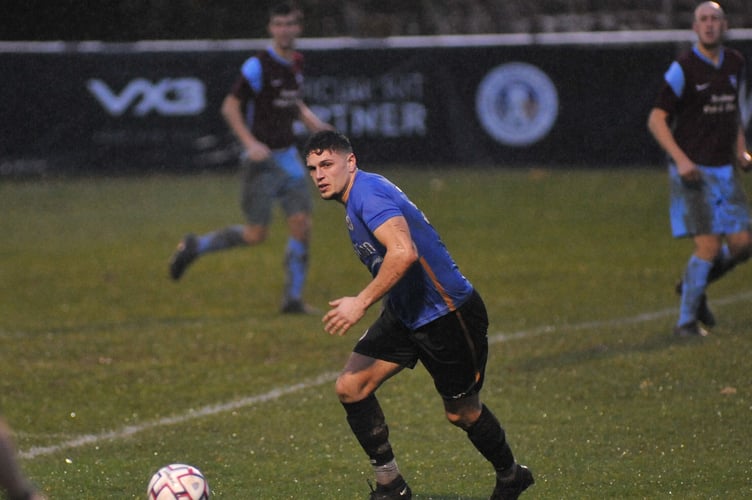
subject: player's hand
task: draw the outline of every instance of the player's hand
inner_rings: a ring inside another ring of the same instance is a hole
[[[738,164],[741,169],[746,172],[752,170],[752,156],[749,152],[745,151],[739,156]]]
[[[695,184],[699,183],[702,179],[702,174],[700,170],[695,163],[690,161],[683,163],[677,163],[677,170],[683,182],[687,184]]]
[[[356,323],[365,315],[366,309],[362,301],[355,297],[344,297],[328,302],[332,309],[326,313],[322,320],[325,331],[331,335],[335,335],[342,336]]]
[[[271,157],[271,151],[269,147],[264,143],[257,141],[250,145],[246,148],[249,160],[253,162],[262,162],[266,160]]]

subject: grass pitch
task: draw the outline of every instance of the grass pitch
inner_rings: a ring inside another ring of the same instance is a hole
[[[334,377],[375,310],[344,338],[327,336],[318,317],[290,317],[277,314],[282,286],[282,253],[287,233],[278,214],[265,245],[207,256],[194,264],[179,283],[169,281],[166,265],[175,245],[185,232],[201,233],[240,221],[237,177],[223,173],[192,176],[0,182],[0,408],[15,431],[24,468],[52,499],[142,499],[151,474],[166,463],[186,462],[202,469],[218,499],[366,499],[370,472],[366,458],[351,435],[332,389]],[[427,213],[465,273],[483,295],[490,313],[491,352],[483,398],[503,423],[518,459],[532,468],[538,481],[522,498],[742,498],[752,496],[752,376],[751,266],[742,266],[709,289],[710,303],[720,320],[710,338],[680,341],[671,336],[678,301],[672,289],[690,253],[690,243],[669,238],[666,179],[663,169],[601,170],[390,169],[384,171]],[[420,366],[397,376],[379,391],[399,462],[417,499],[484,499],[493,489],[493,473],[459,431],[446,422],[430,380]],[[329,299],[359,291],[369,276],[352,252],[339,204],[317,200],[308,301],[323,309]]]

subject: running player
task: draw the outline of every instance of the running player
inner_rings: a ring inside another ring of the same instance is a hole
[[[290,4],[284,3],[271,7],[269,15],[268,29],[271,36],[271,46],[245,61],[231,91],[223,101],[222,114],[232,131],[244,148],[243,159],[244,174],[241,197],[241,203],[246,219],[245,225],[234,225],[199,236],[189,234],[180,242],[170,262],[169,271],[173,280],[179,280],[189,265],[202,255],[239,246],[252,246],[266,241],[273,205],[276,199],[286,213],[289,236],[285,252],[286,279],[281,309],[285,313],[315,312],[303,302],[302,295],[307,273],[311,222],[312,200],[305,176],[305,169],[295,145],[292,123],[298,118],[311,132],[332,128],[319,119],[301,99],[303,56],[294,49],[295,40],[301,33],[301,11]]]
[[[371,494],[371,499],[410,499],[411,491],[399,470],[389,439],[389,430],[375,392],[382,383],[405,368],[413,368],[419,359],[431,376],[442,399],[447,420],[465,431],[470,441],[495,469],[497,479],[492,499],[515,499],[535,481],[528,467],[517,464],[502,427],[490,409],[481,402],[479,393],[483,385],[488,351],[488,318],[482,298],[460,271],[437,233],[421,211],[393,184],[382,176],[359,170],[349,139],[335,132],[325,131],[312,135],[303,151],[310,175],[323,200],[336,200],[345,206],[345,220],[355,252],[372,274],[371,282],[355,296],[339,298],[330,302],[331,309],[323,316],[324,329],[331,335],[343,335],[365,315],[367,309],[383,298],[383,311],[357,343],[336,383],[336,390],[352,431],[370,460],[376,477],[376,487]]]

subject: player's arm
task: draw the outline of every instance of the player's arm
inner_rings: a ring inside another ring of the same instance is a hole
[[[306,128],[312,133],[314,133],[325,130],[334,130],[334,128],[329,124],[323,121],[301,100],[298,101],[299,114],[299,118]]]
[[[696,165],[685,153],[677,143],[668,124],[668,112],[655,106],[650,112],[647,125],[649,130],[657,142],[672,159],[677,168],[679,174],[686,182],[696,182],[700,180],[700,172]]]
[[[243,103],[240,98],[230,92],[225,98],[222,104],[221,113],[225,121],[233,133],[243,146],[247,152],[249,157],[252,161],[263,161],[271,155],[271,152],[267,146],[253,135],[246,124],[243,112]]]
[[[366,308],[379,301],[405,274],[408,270],[418,259],[418,254],[406,220],[403,216],[397,216],[389,219],[374,231],[374,235],[386,248],[384,259],[377,274],[371,282],[356,297],[364,303]]]
[[[745,133],[743,127],[740,125],[738,129],[736,144],[737,158],[737,163],[740,168],[745,171],[749,171],[752,170],[752,157],[747,148]]]
[[[377,302],[405,275],[408,270],[417,260],[418,256],[406,219],[402,216],[391,217],[374,231],[374,235],[386,248],[384,259],[377,274],[367,286],[356,297],[344,297],[330,302],[332,308],[323,318],[325,329],[328,333],[342,335],[363,317],[370,306]]]

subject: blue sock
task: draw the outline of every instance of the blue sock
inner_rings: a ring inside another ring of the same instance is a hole
[[[226,249],[241,245],[245,245],[245,241],[243,238],[244,225],[235,225],[203,235],[198,238],[198,243],[197,252],[200,254]]]
[[[713,265],[713,262],[709,262],[692,255],[687,265],[683,280],[682,293],[679,319],[677,325],[679,326],[696,321],[697,311],[703,294],[707,285],[708,276]]]
[[[308,262],[308,248],[307,244],[293,238],[289,238],[286,249],[285,258],[286,281],[284,295],[286,301],[297,300],[301,300],[303,288],[307,274]]]

